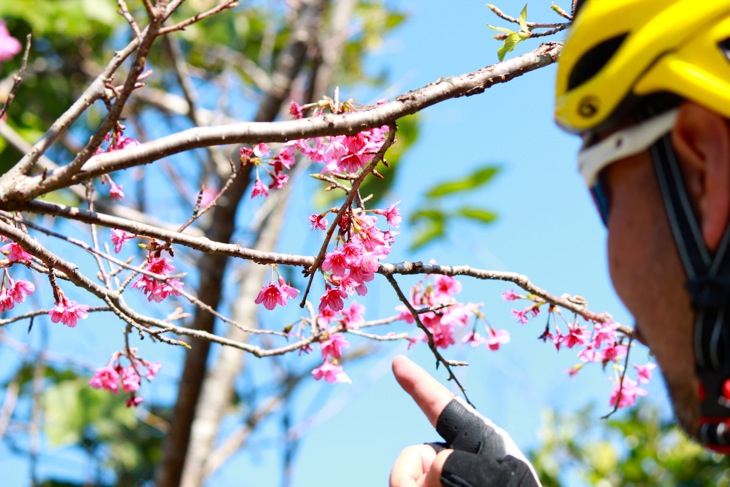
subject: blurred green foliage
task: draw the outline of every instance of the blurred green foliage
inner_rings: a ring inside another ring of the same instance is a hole
[[[725,456],[710,452],[688,439],[672,421],[661,419],[658,408],[643,400],[638,405],[602,421],[592,406],[570,414],[561,414],[551,411],[545,412],[540,434],[541,446],[528,454],[536,469],[544,487],[558,487],[566,483],[604,487],[622,486],[627,487],[669,486],[690,487],[726,487],[730,485],[730,464]]]

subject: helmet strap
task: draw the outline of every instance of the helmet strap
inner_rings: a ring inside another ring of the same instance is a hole
[[[709,448],[730,453],[730,228],[726,231],[718,248],[714,254],[709,251],[704,243],[698,219],[685,186],[678,158],[671,141],[671,134],[666,134],[650,148],[656,175],[677,249],[687,277],[686,288],[690,295],[695,313],[694,334],[695,368],[700,385],[700,429],[697,434],[701,442]]]

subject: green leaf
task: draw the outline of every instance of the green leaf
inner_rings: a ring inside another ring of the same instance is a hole
[[[432,187],[425,195],[429,198],[440,198],[447,195],[473,190],[489,182],[500,169],[498,166],[485,166],[478,169],[473,173],[462,179],[448,181]]]
[[[439,209],[433,208],[425,208],[414,211],[410,216],[409,221],[412,225],[421,222],[428,222],[439,223],[443,224],[448,216],[444,212]]]
[[[499,61],[503,61],[506,54],[510,52],[514,49],[516,45],[524,39],[521,35],[521,32],[513,32],[507,36],[508,37],[504,40],[504,44],[498,49],[497,53]]]
[[[442,238],[445,236],[445,226],[443,221],[434,220],[427,226],[417,232],[411,243],[410,250],[413,251],[421,248],[429,243]]]
[[[491,223],[497,218],[497,214],[491,211],[478,208],[468,207],[461,207],[456,210],[456,214],[462,217],[473,220],[483,223]]]
[[[501,32],[507,34],[511,34],[515,31],[513,31],[507,28],[501,27],[497,27],[490,24],[487,24],[488,27],[493,30]]]
[[[529,32],[529,29],[527,25],[527,11],[528,7],[526,3],[522,10],[519,17],[519,23],[521,30],[525,32]]]

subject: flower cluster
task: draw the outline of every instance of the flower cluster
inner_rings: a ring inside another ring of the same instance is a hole
[[[419,313],[419,319],[432,336],[434,345],[439,348],[447,348],[456,343],[456,336],[457,332],[466,328],[472,316],[480,317],[479,309],[481,305],[470,303],[464,304],[457,301],[455,297],[461,290],[461,283],[454,277],[444,275],[426,276],[426,279],[411,288],[409,302],[414,309],[425,312]],[[503,330],[495,330],[488,326],[489,339],[484,338],[474,329],[463,337],[462,343],[471,343],[474,347],[485,343],[490,349],[497,350],[499,345],[510,340],[507,332]],[[400,318],[409,323],[414,323],[415,319],[411,312],[404,304],[396,308],[400,313]],[[424,335],[419,340],[428,341],[428,337]]]
[[[126,403],[127,407],[136,407],[142,403],[143,399],[137,395],[141,385],[142,376],[151,381],[160,369],[160,362],[151,363],[136,356],[136,349],[132,349],[129,354],[118,352],[114,353],[108,364],[104,367],[97,369],[88,384],[97,389],[103,389],[117,394],[120,388],[124,393],[129,395]],[[126,368],[119,362],[124,356],[130,364]]]
[[[0,293],[0,312],[11,310],[17,304],[23,303],[27,296],[31,295],[35,290],[34,284],[26,280],[14,280],[6,273],[7,285],[4,281]]]
[[[157,279],[143,274],[131,287],[139,289],[147,296],[148,301],[160,302],[172,295],[180,295],[183,283],[179,280],[174,278],[168,277],[164,279]],[[148,272],[163,276],[169,276],[174,269],[170,259],[159,256],[159,251],[150,253],[145,268]]]
[[[75,328],[79,319],[85,319],[88,315],[89,306],[84,304],[80,304],[72,300],[66,298],[63,294],[59,292],[59,298],[55,305],[55,307],[49,311],[52,322],[56,323],[60,322],[71,328]]]
[[[260,143],[251,148],[247,147],[240,148],[240,163],[245,164],[253,164],[256,168],[254,184],[252,190],[251,197],[268,197],[270,189],[282,189],[287,183],[290,177],[284,172],[291,169],[295,163],[297,153],[323,166],[322,172],[349,175],[356,174],[370,162],[383,145],[388,130],[387,126],[362,131],[354,135],[327,136],[296,140],[283,144],[276,155],[272,155],[272,151],[268,144]],[[326,97],[321,102],[305,106],[291,102],[290,113],[298,118],[302,118],[305,111],[312,108],[312,116],[319,116],[327,112],[334,113],[342,113],[355,111],[357,107],[350,101],[339,104]],[[266,184],[262,179],[259,169],[266,173],[270,178]]]
[[[342,333],[332,333],[325,339],[320,342],[321,347],[321,351],[324,361],[320,366],[312,370],[312,374],[317,381],[323,379],[327,382],[332,383],[337,382],[350,383],[351,381],[340,364],[340,360],[342,355],[342,349],[350,346]]]
[[[638,387],[638,383],[645,383],[650,380],[653,363],[641,367],[635,366],[639,372],[638,382],[626,376],[622,363],[629,351],[628,346],[624,342],[625,338],[618,331],[618,324],[612,321],[594,323],[592,331],[578,322],[577,318],[572,322],[564,322],[565,329],[561,329],[558,320],[554,318],[552,328],[549,321],[539,339],[545,342],[551,342],[559,352],[562,347],[578,350],[577,356],[581,362],[567,370],[570,375],[576,375],[587,363],[601,363],[604,367],[610,363],[614,364],[614,368],[622,371],[619,378],[614,380],[614,388],[610,400],[610,404],[619,408],[632,405],[638,395],[645,395],[646,391]],[[543,300],[531,294],[520,295],[511,290],[501,294],[505,301],[527,300],[533,304],[521,310],[512,310],[519,323],[526,324],[529,318],[539,316],[541,306],[548,304]],[[556,307],[550,306],[549,316],[562,315]]]

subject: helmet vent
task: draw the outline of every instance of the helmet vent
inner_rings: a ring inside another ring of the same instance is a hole
[[[718,46],[726,57],[730,60],[730,38],[728,38],[718,43]]]
[[[604,41],[596,45],[590,49],[576,62],[575,66],[569,76],[568,83],[568,91],[572,90],[586,82],[598,73],[609,62],[612,57],[618,50],[627,36],[627,33]]]

